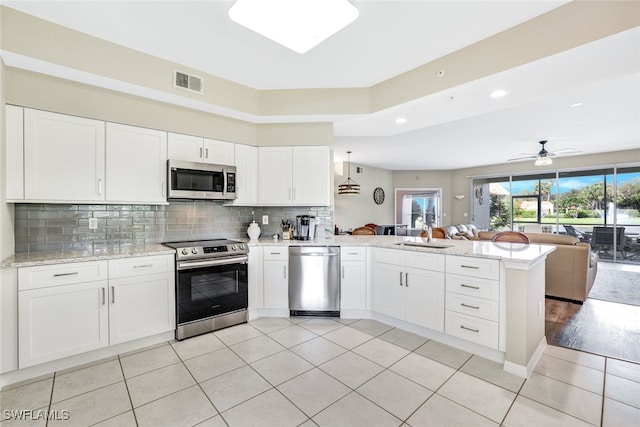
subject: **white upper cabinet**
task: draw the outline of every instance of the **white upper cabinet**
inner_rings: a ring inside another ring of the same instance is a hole
[[[36,110],[24,109],[24,177],[25,199],[48,201],[92,202],[105,200],[105,123],[101,121]]]
[[[235,164],[235,144],[230,142],[204,138],[203,146],[204,148],[204,163],[234,166]]]
[[[194,136],[178,134],[168,132],[168,158],[171,160],[178,160],[198,162],[202,162],[204,154],[203,142],[203,138]]]
[[[111,123],[107,123],[106,134],[106,199],[111,202],[166,203],[167,155],[167,136],[166,132],[143,128]]]
[[[240,144],[235,144],[236,187],[236,198],[232,204],[235,205],[256,205],[258,202],[258,148],[256,147]]]
[[[325,146],[302,146],[298,147],[259,147],[259,203],[265,205],[329,206],[330,202],[330,167],[329,148]]]
[[[288,205],[292,204],[292,198],[293,184],[292,175],[292,147],[259,147],[259,163],[258,167],[259,181],[259,204]]]
[[[300,205],[328,206],[330,203],[330,166],[329,147],[325,146],[306,146],[304,147],[293,147],[293,204]]]
[[[168,133],[168,155],[169,159],[225,165],[235,165],[235,144],[230,142],[215,140],[201,137],[172,133]]]
[[[7,200],[24,200],[24,142],[23,138],[24,132],[24,120],[23,116],[24,112],[24,108],[8,105],[6,107],[6,196]]]

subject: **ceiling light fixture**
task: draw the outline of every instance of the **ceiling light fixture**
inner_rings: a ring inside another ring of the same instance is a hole
[[[360,193],[360,185],[351,179],[350,174],[350,157],[351,151],[347,151],[348,157],[348,177],[346,181],[342,184],[338,186],[338,194],[343,195],[343,194],[348,195],[356,195]]]
[[[346,0],[237,0],[229,10],[228,14],[231,20],[302,55],[356,20],[359,14],[358,9]]]
[[[407,119],[403,117],[400,117],[395,120],[396,125],[397,124],[405,124],[407,121]]]
[[[552,164],[553,162],[551,158],[550,157],[542,156],[536,159],[534,163],[535,166],[547,166]]]
[[[501,89],[497,89],[499,90],[494,90],[494,91],[490,93],[490,97],[493,98],[498,98],[506,96],[508,93],[508,91]]]
[[[579,102],[571,104],[571,108],[581,107],[583,104],[582,102]]]

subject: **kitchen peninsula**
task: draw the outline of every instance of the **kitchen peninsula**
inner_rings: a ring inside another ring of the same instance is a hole
[[[286,247],[293,245],[337,245],[341,247],[341,317],[372,318],[502,363],[506,371],[525,377],[531,373],[546,344],[544,327],[545,259],[556,248],[550,245],[498,243],[490,242],[434,239],[430,242],[420,238],[399,236],[340,236],[308,241],[263,239],[250,241],[250,316],[287,316],[286,291],[286,278],[279,277],[271,283],[267,271],[273,262],[279,262],[277,271],[286,270]]]

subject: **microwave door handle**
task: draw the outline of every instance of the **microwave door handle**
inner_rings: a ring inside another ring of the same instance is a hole
[[[222,171],[223,177],[223,197],[227,196],[226,195],[227,189],[227,173],[225,169],[223,167]]]

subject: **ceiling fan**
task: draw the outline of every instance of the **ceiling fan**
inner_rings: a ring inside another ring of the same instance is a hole
[[[523,157],[513,158],[506,160],[509,161],[515,161],[529,159],[535,159],[535,166],[545,166],[553,164],[551,157],[558,155],[558,154],[575,153],[580,152],[572,148],[559,150],[555,152],[550,152],[546,150],[545,145],[548,141],[547,140],[543,140],[538,143],[541,144],[541,150],[536,154],[530,154]]]

